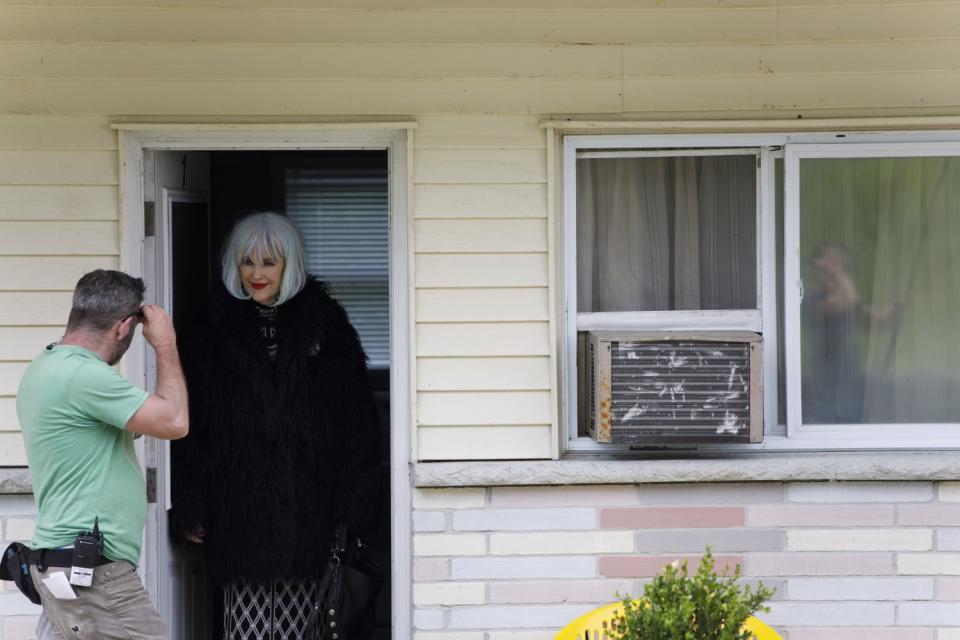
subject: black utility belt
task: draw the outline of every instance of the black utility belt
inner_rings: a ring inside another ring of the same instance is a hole
[[[29,555],[29,562],[36,565],[42,570],[49,566],[60,567],[70,567],[73,565],[74,549],[68,548],[66,549],[31,549]],[[103,556],[94,561],[96,566],[100,566],[113,561]]]

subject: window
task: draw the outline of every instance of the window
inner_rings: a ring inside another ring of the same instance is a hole
[[[960,424],[960,341],[953,330],[960,306],[960,144],[948,141],[951,134],[888,135],[885,143],[880,136],[820,134],[716,136],[568,136],[565,140],[565,203],[564,250],[566,281],[565,413],[570,450],[599,448],[586,436],[590,417],[589,331],[754,332],[763,338],[764,447],[935,446],[950,441]]]

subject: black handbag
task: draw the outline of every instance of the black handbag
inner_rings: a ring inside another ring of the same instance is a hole
[[[369,636],[374,622],[377,596],[384,582],[384,572],[370,559],[367,548],[359,538],[348,539],[346,524],[339,524],[336,530],[329,560],[318,582],[317,597],[307,621],[303,640],[364,640]]]
[[[2,562],[0,562],[0,580],[13,581],[21,592],[34,604],[41,605],[41,600],[29,570],[31,549],[22,543],[14,542],[7,547],[3,554]]]

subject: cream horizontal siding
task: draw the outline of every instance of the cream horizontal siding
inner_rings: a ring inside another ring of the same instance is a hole
[[[189,8],[85,7],[0,7],[0,40],[58,42],[80,41],[161,42],[339,43],[346,44],[380,43],[403,44],[516,43],[544,44],[557,43],[681,42],[762,41],[775,35],[778,15],[775,6],[703,7],[696,10],[660,8],[594,10],[581,8],[556,11],[548,9],[512,10],[490,10],[474,6],[454,11],[341,10],[295,9],[270,12],[267,20],[263,10]]]
[[[422,459],[549,458],[552,429],[550,380],[549,309],[547,282],[546,169],[545,137],[535,118],[498,116],[422,117],[415,139],[414,184],[415,316],[416,320],[418,456]]]
[[[0,114],[0,269],[5,274],[0,286],[0,465],[22,465],[26,462],[15,409],[17,384],[29,361],[47,344],[61,337],[70,306],[71,292],[79,276],[95,268],[116,268],[118,260],[118,175],[117,136],[103,116]]]

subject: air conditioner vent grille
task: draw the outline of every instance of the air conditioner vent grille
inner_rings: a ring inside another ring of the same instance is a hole
[[[654,441],[660,439],[678,440],[749,441],[751,416],[751,344],[746,342],[690,341],[647,342],[643,341],[612,341],[610,354],[611,422],[613,441],[627,443]]]

